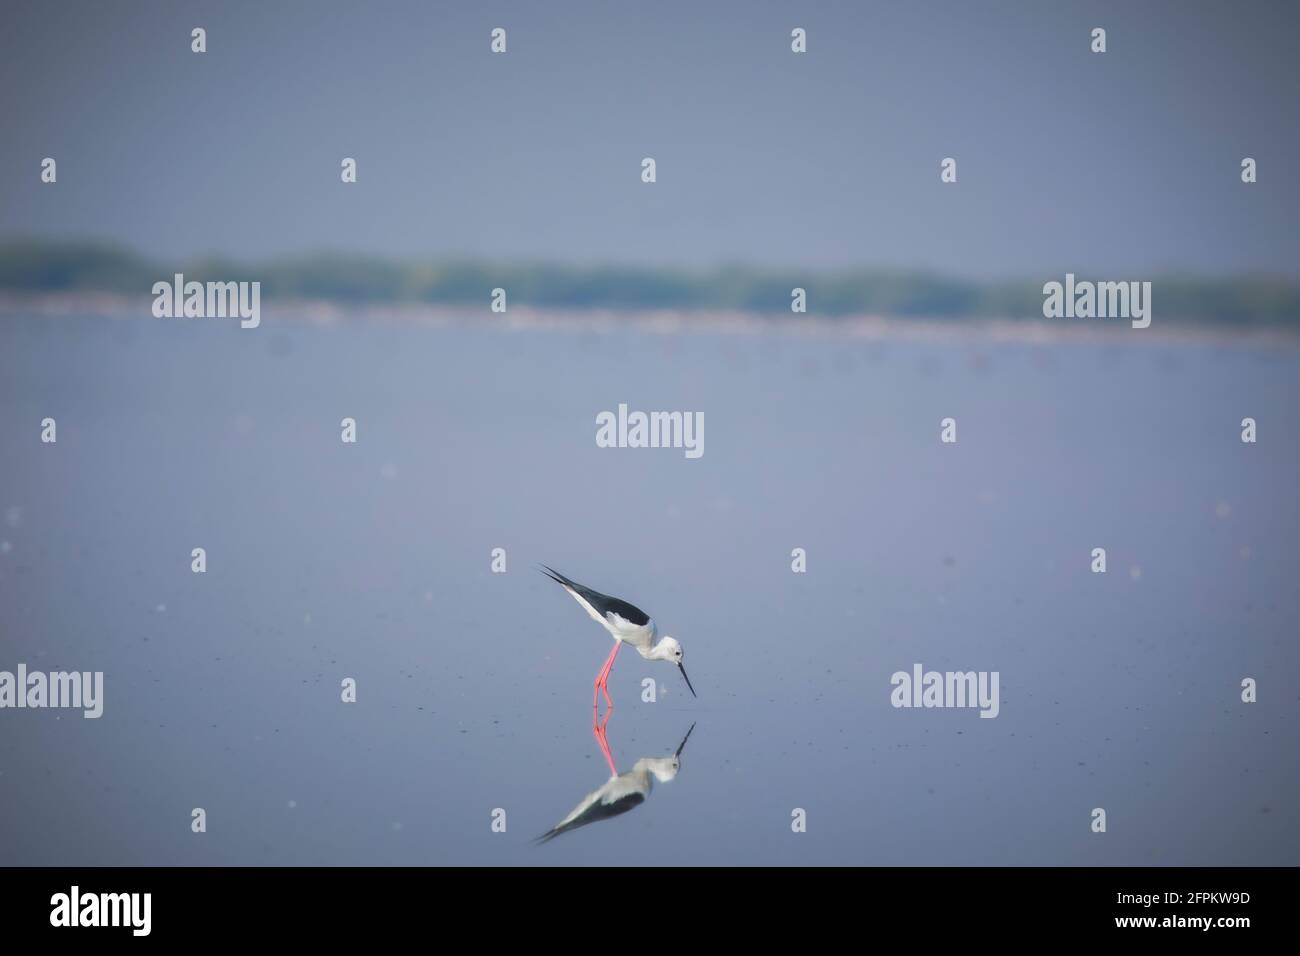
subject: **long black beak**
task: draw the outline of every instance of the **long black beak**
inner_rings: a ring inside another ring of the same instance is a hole
[[[679,757],[685,746],[696,724],[692,722],[692,724],[675,753],[674,758]]]
[[[683,665],[679,662],[677,665],[694,697],[698,697],[691,684]]]

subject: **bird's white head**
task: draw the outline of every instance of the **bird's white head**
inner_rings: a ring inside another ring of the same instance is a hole
[[[680,756],[696,724],[693,723],[673,755],[669,757],[655,758],[643,758],[637,762],[636,768],[650,772],[660,782],[668,782],[674,779],[680,768]]]
[[[643,758],[637,762],[635,769],[640,769],[651,773],[659,783],[664,783],[672,781],[680,768],[679,758],[675,756],[657,758]]]
[[[674,637],[664,635],[655,646],[656,656],[663,660],[680,663],[684,657],[681,645]]]
[[[683,663],[684,655],[681,645],[674,637],[664,635],[654,647],[654,654],[657,659],[669,661],[675,664],[681,672],[693,696],[697,696],[686,673]]]

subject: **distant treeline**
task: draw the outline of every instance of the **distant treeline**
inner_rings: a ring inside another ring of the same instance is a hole
[[[1042,318],[1044,281],[1061,281],[1064,275],[1049,275],[1030,281],[978,282],[918,273],[870,269],[819,272],[731,267],[692,271],[668,268],[612,266],[580,267],[541,263],[494,264],[478,261],[405,262],[331,252],[248,263],[210,257],[183,262],[155,262],[118,246],[96,242],[25,240],[0,243],[0,290],[37,292],[97,291],[148,295],[153,284],[181,272],[188,281],[259,280],[263,298],[325,300],[346,304],[422,303],[486,307],[492,288],[506,288],[510,305],[550,308],[733,310],[790,317],[791,289],[806,288],[809,316],[873,315],[936,318]],[[1111,280],[1150,279],[1156,319],[1300,327],[1300,281],[1265,277],[1216,279],[1146,276],[1080,274],[1079,279]]]

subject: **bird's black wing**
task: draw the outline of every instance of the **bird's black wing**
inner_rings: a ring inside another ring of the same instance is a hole
[[[625,601],[600,593],[575,582],[547,566],[541,565],[543,571],[555,581],[574,590],[601,615],[615,614],[636,626],[643,626],[651,619],[645,612]]]
[[[561,834],[595,822],[608,819],[631,810],[645,801],[645,795],[639,792],[631,792],[609,803],[596,801],[575,819],[552,829],[534,841],[539,844],[548,842]]]

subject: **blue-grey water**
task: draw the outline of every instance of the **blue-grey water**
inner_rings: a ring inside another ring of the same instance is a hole
[[[357,321],[325,326],[265,319],[256,331],[229,322],[10,318],[0,321],[0,669],[104,671],[104,715],[96,721],[67,710],[0,709],[0,862],[18,864],[853,864],[1298,864],[1300,565],[1300,353],[1293,347],[1143,341],[1139,331],[1098,344],[936,343],[801,336],[530,330]],[[591,681],[611,645],[566,593],[533,569],[538,561],[642,607],[683,644],[697,700],[672,668],[623,652],[614,667],[608,739],[620,773],[643,757],[669,756],[694,723],[678,774],[632,811],[536,846],[531,843],[610,776],[591,732]],[[919,663],[927,669],[1000,672],[1000,714],[991,720],[970,709],[894,709],[889,676]],[[633,409],[703,411],[705,451],[597,448],[594,416],[623,402]],[[939,442],[942,418],[957,419],[957,443]],[[1239,440],[1244,416],[1259,422],[1256,444]],[[340,441],[342,418],[356,418],[358,443]],[[1107,573],[1090,572],[1093,548],[1107,548]],[[207,549],[207,573],[191,573],[194,547]],[[45,417],[57,420],[57,443],[40,442]],[[658,679],[658,701],[641,701],[644,678]],[[492,573],[492,549],[506,549],[507,573]],[[341,702],[343,679],[356,679],[357,703]],[[806,549],[807,573],[792,572],[792,549]],[[1258,702],[1240,700],[1246,677],[1258,681]],[[207,832],[191,832],[192,809],[206,810]],[[1093,808],[1106,810],[1106,833],[1091,832]],[[791,831],[794,809],[806,811],[806,833]]]

